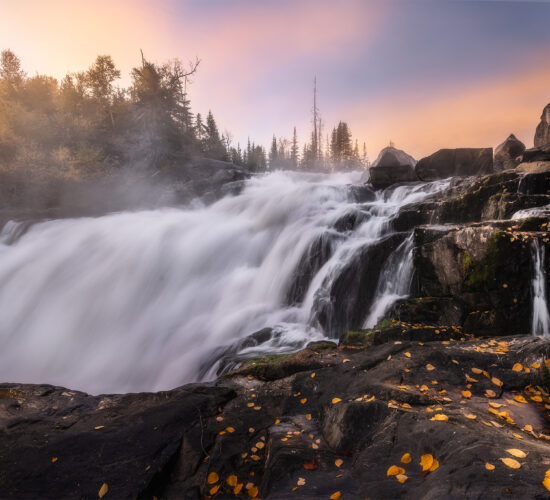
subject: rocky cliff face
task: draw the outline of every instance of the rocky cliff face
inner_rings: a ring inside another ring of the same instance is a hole
[[[524,144],[516,138],[514,134],[510,134],[508,138],[495,149],[494,156],[494,171],[501,171],[515,168],[520,162],[523,154],[526,148]]]
[[[550,144],[550,103],[543,110],[540,122],[536,129],[534,140],[534,144],[535,148],[541,147]]]

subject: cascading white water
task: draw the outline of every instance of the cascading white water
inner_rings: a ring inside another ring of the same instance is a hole
[[[550,315],[548,309],[546,289],[545,262],[545,247],[540,245],[537,239],[534,239],[532,245],[532,252],[535,276],[532,281],[533,285],[533,311],[532,334],[538,336],[550,336]]]
[[[21,232],[15,223],[8,223],[0,235],[0,379],[4,381],[57,384],[94,393],[168,389],[197,379],[202,366],[212,360],[206,377],[214,377],[217,358],[211,353],[234,344],[264,327],[276,327],[277,334],[254,349],[260,352],[280,352],[298,349],[313,340],[324,338],[324,333],[311,320],[316,300],[353,253],[391,231],[389,223],[403,205],[420,200],[446,187],[446,182],[401,187],[378,195],[373,202],[357,203],[347,185],[359,181],[360,173],[325,175],[277,172],[249,180],[240,195],[227,197],[207,207],[117,213],[95,218],[64,219],[38,223]],[[312,278],[302,302],[291,306],[284,299],[301,259],[314,240],[327,233],[335,236],[333,253]],[[335,231],[335,222],[358,209],[369,215],[354,231]],[[372,311],[380,311],[389,305],[388,295],[406,296],[404,283],[382,292]]]

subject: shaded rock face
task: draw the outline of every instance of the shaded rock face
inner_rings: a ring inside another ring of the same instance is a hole
[[[383,329],[356,332],[339,346],[317,343],[294,355],[259,358],[219,380],[215,385],[190,385],[165,393],[104,396],[90,396],[58,387],[0,384],[0,485],[3,499],[96,498],[103,483],[108,485],[107,498],[156,498],[197,500],[205,498],[327,499],[339,491],[342,499],[381,499],[548,498],[548,492],[543,485],[550,448],[545,404],[550,402],[540,371],[528,367],[545,361],[550,343],[533,337],[473,338],[459,328],[395,323]],[[507,468],[500,458],[511,458],[508,449],[521,449],[526,458],[517,458],[520,469]],[[407,479],[403,484],[386,474],[392,464],[404,468]],[[423,472],[419,460],[428,453],[439,462],[432,472]],[[469,382],[469,397],[462,396]],[[400,461],[407,452],[412,460]],[[518,403],[514,398],[521,396],[526,403]],[[499,405],[498,412],[487,403]],[[496,467],[487,471],[486,462]],[[511,368],[520,363],[520,371]]]
[[[415,171],[419,179],[425,181],[431,181],[456,176],[477,176],[493,172],[493,152],[492,148],[461,148],[457,149],[442,149],[431,155],[422,159],[416,164]]]
[[[495,149],[494,156],[494,170],[498,172],[499,171],[515,168],[520,162],[521,156],[524,152],[526,148],[522,142],[516,138],[514,134],[511,134],[506,140]]]
[[[536,129],[534,140],[534,146],[539,147],[547,145],[550,143],[550,103],[544,109],[541,116],[541,120]]]
[[[390,146],[383,149],[380,153],[378,157],[369,170],[369,174],[370,182],[375,189],[382,189],[397,183],[418,181],[418,179],[414,171],[414,167],[417,161],[414,158],[403,151]]]

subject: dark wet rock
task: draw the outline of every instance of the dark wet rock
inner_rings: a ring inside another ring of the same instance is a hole
[[[541,245],[548,246],[547,224],[540,219],[532,224],[533,231],[521,231],[529,228],[529,220],[465,226],[443,231],[427,228],[416,228],[415,233],[416,247],[414,253],[415,264],[414,297],[449,298],[461,305],[461,310],[466,319],[461,323],[468,331],[477,333],[482,332],[493,335],[507,335],[513,333],[529,333],[531,329],[531,292],[533,274],[532,241],[536,238]]]
[[[416,163],[414,158],[403,151],[390,146],[383,149],[369,170],[369,180],[374,189],[383,189],[397,183],[412,182],[419,180],[414,171]]]
[[[465,306],[457,299],[446,297],[421,297],[406,299],[397,302],[388,313],[388,316],[402,322],[410,322],[423,323],[437,325],[463,325],[465,318]]]
[[[550,144],[545,144],[547,145],[542,145],[534,148],[528,149],[523,153],[522,158],[522,162],[541,162],[550,161]]]
[[[491,173],[493,172],[493,152],[492,148],[459,148],[457,149],[442,149],[433,154],[418,161],[415,168],[416,174],[420,180],[427,181],[431,181],[456,176],[478,176]]]
[[[550,143],[550,103],[544,107],[541,117],[540,121],[541,120],[536,129],[534,140],[535,147],[544,146]]]
[[[516,138],[514,134],[510,134],[506,140],[495,149],[494,154],[494,171],[500,171],[514,168],[521,162],[521,158],[526,148],[524,143]]]
[[[307,291],[314,277],[322,266],[329,260],[333,253],[339,236],[331,232],[325,232],[315,239],[306,250],[293,274],[293,277],[286,294],[286,303],[290,305],[301,303],[305,297]],[[344,217],[338,222],[335,229],[342,232],[352,230],[361,218],[360,212],[354,212]]]
[[[376,290],[376,283],[373,283],[373,276],[378,276],[379,271],[390,254],[397,249],[406,236],[402,233],[396,233],[382,238],[379,242],[359,249],[338,272],[335,278],[330,274],[315,299],[313,320],[321,325],[324,331],[331,337],[337,337],[343,332],[351,329],[360,328],[372,301]]]
[[[550,342],[532,337],[471,338],[457,328],[401,323],[370,331],[373,341],[368,348],[310,349],[285,357],[286,370],[273,371],[268,379],[248,365],[212,385],[195,384],[164,393],[103,396],[90,396],[59,387],[0,384],[0,484],[3,498],[96,498],[103,482],[110,488],[105,498],[234,498],[234,484],[241,485],[238,497],[320,499],[341,491],[341,499],[434,498],[465,499],[490,498],[547,498],[548,492],[543,485],[550,448],[549,422],[544,405],[550,403],[545,370],[532,368],[544,363],[550,349]],[[513,447],[526,453],[518,470],[506,467],[502,461]],[[422,472],[420,457],[431,453],[440,466],[430,473]],[[404,468],[407,480],[402,484],[386,473],[393,464]],[[405,453],[412,455],[409,463],[400,462]],[[434,419],[434,415],[444,415],[444,421]],[[485,464],[493,464],[494,470],[487,470]],[[522,396],[525,404],[513,399]],[[511,369],[519,362],[520,371]],[[264,359],[257,366],[270,364]]]

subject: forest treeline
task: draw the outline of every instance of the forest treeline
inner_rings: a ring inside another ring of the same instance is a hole
[[[230,132],[221,132],[211,111],[204,115],[192,112],[188,89],[192,75],[199,69],[199,59],[185,66],[177,60],[162,64],[152,63],[142,56],[141,63],[131,70],[131,84],[125,88],[118,85],[121,73],[110,56],[101,54],[86,71],[68,74],[59,81],[51,76],[41,75],[28,76],[22,69],[21,60],[10,50],[3,50],[0,59],[0,171],[12,173],[20,178],[35,179],[43,176],[80,179],[104,174],[127,165],[135,169],[147,169],[165,167],[197,156],[233,162],[255,172],[278,168],[301,168],[311,170],[355,169],[364,167],[368,162],[364,146],[361,154],[356,140],[354,144],[348,125],[342,121],[323,142],[321,121],[315,112],[313,131],[309,140],[300,149],[295,127],[292,139],[274,137],[269,152],[262,146],[250,141],[245,145],[234,144]]]

